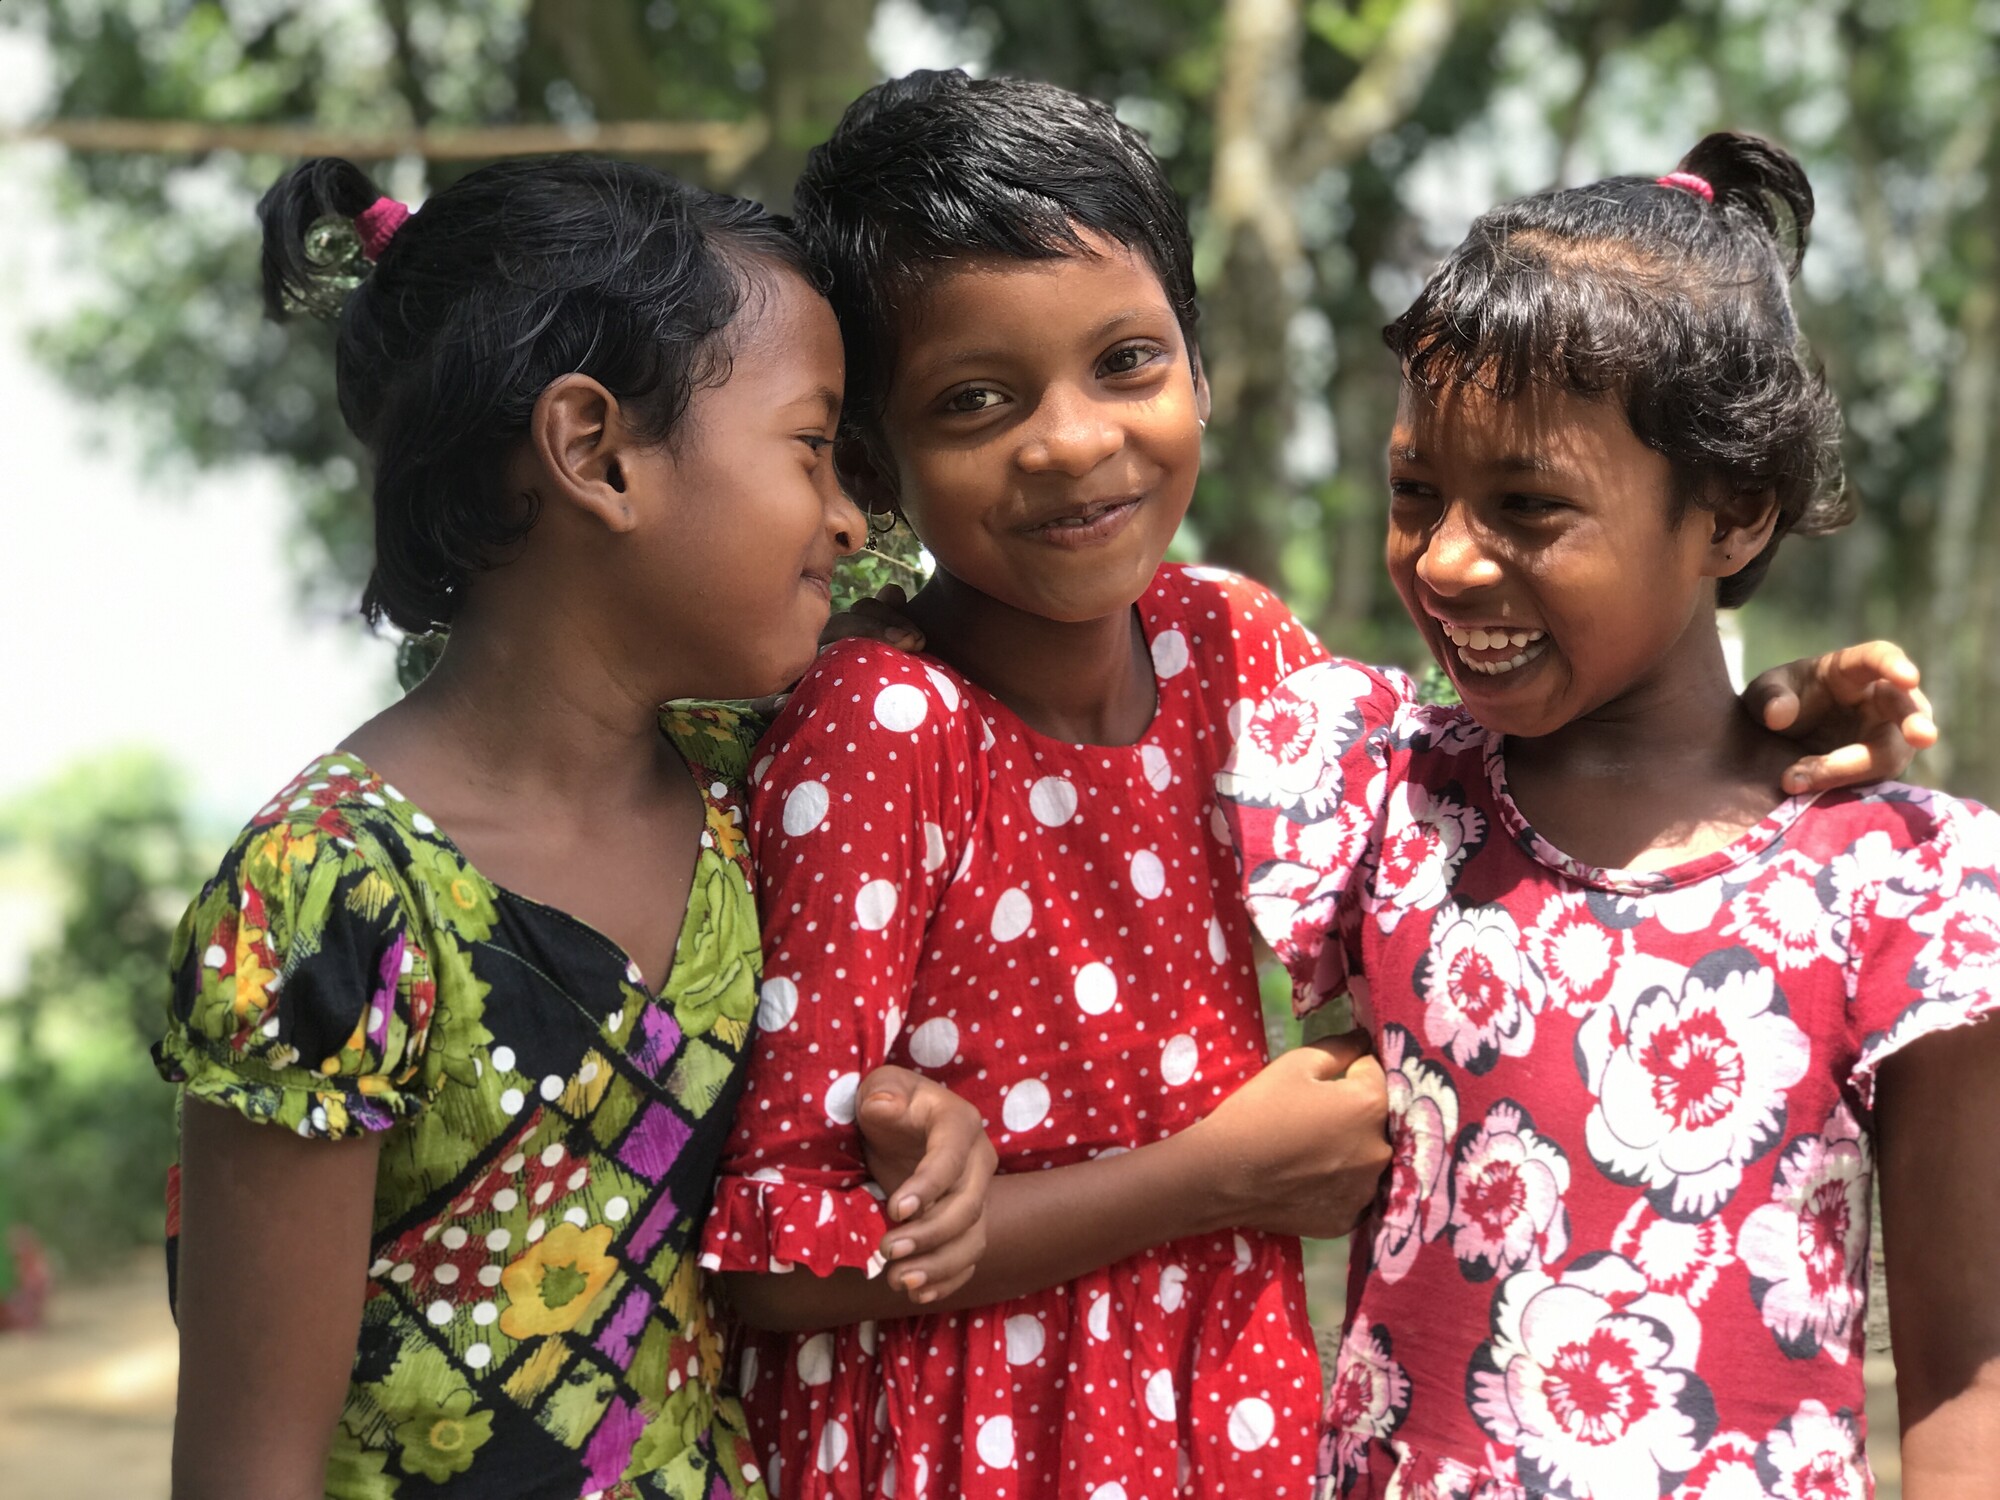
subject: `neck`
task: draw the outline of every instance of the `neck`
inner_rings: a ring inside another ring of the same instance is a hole
[[[1548,735],[1508,740],[1509,763],[1580,776],[1615,776],[1666,765],[1712,765],[1741,752],[1746,742],[1741,730],[1754,727],[1740,711],[1712,613],[1699,618],[1654,671],[1606,703]]]
[[[1100,618],[1076,622],[1054,620],[1015,609],[939,570],[907,608],[928,639],[927,649],[990,692],[1039,733],[1070,743],[1120,745],[1136,742],[1150,724],[1156,705],[1155,684],[1142,632],[1131,607]]]
[[[396,742],[404,736],[384,721],[395,715],[426,741],[447,747],[466,787],[536,799],[543,806],[618,805],[655,781],[664,744],[658,731],[658,704],[673,696],[671,688],[648,681],[600,644],[593,622],[514,598],[469,597],[438,663],[424,681],[357,738],[377,738],[378,725]]]
[[[1699,618],[1656,670],[1606,704],[1546,736],[1507,739],[1508,782],[1523,813],[1556,847],[1588,864],[1624,868],[1663,868],[1728,845],[1782,802],[1778,779],[1797,751],[1740,711],[1711,613]]]

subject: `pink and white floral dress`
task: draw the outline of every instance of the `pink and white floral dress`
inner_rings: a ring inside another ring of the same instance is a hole
[[[1345,1497],[1860,1500],[1873,1491],[1864,1456],[1862,1360],[1869,1241],[1873,1083],[1882,1061],[1920,1035],[1974,1022],[2000,1005],[2000,816],[1974,805],[1903,784],[1788,801],[1729,847],[1671,869],[1639,873],[1583,867],[1538,837],[1509,798],[1500,743],[1461,710],[1415,706],[1401,678],[1334,661],[1303,669],[1256,710],[1217,786],[1239,843],[1254,920],[1292,970],[1302,1009],[1346,993],[1376,1041],[1389,1082],[1394,1165],[1371,1222],[1356,1232],[1348,1319],[1321,1441],[1322,1494]]]
[[[1134,1148],[1186,1128],[1266,1062],[1262,1014],[1233,850],[1215,809],[1212,781],[1251,702],[1322,651],[1270,594],[1227,573],[1168,566],[1138,606],[1158,688],[1156,716],[1137,743],[1112,748],[1052,741],[937,659],[851,641],[825,651],[768,737],[754,778],[751,822],[767,953],[758,1045],[706,1235],[704,1264],[720,1269],[869,1267],[887,1227],[853,1121],[857,1080],[883,1062],[919,1069],[981,1107],[1005,1172],[1031,1171]],[[1320,1389],[1296,1240],[1227,1232],[1174,1243],[1039,1293],[965,1314],[921,1316],[798,1337],[749,1335],[741,1370],[747,1412],[779,1496],[917,1500],[1142,1500],[1306,1496]]]

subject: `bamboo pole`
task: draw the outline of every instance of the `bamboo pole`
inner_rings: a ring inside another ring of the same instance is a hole
[[[290,157],[339,156],[371,162],[415,155],[431,160],[476,160],[579,151],[613,155],[704,155],[726,176],[760,150],[767,132],[763,121],[609,121],[583,127],[542,124],[380,131],[307,124],[202,122],[174,120],[97,118],[52,120],[0,130],[0,143],[52,141],[72,150],[137,154],[200,154],[219,150]]]

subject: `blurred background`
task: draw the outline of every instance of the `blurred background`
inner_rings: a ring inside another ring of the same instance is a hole
[[[1097,94],[1146,132],[1192,207],[1215,405],[1206,471],[1181,549],[1270,581],[1343,653],[1412,665],[1418,648],[1380,574],[1382,450],[1395,384],[1378,332],[1476,213],[1503,196],[1615,172],[1663,172],[1710,127],[1772,133],[1807,162],[1821,205],[1799,295],[1804,324],[1845,403],[1861,520],[1834,540],[1792,542],[1741,623],[1751,667],[1881,633],[1913,649],[1948,733],[1917,774],[1968,796],[2000,798],[2000,526],[1990,506],[2000,399],[2000,3],[1990,0],[969,0],[7,0],[0,21],[0,420],[11,475],[0,577],[7,731],[0,735],[0,1221],[33,1228],[59,1287],[41,1333],[0,1335],[0,1471],[37,1481],[21,1493],[164,1495],[174,1356],[157,1261],[171,1097],[147,1064],[171,925],[238,823],[270,790],[396,692],[396,641],[369,637],[353,612],[369,551],[365,474],[335,410],[327,330],[258,321],[254,198],[295,156],[333,151],[363,160],[410,202],[491,156],[570,147],[659,160],[695,179],[782,205],[797,167],[849,98],[878,77],[925,65],[1033,74]],[[32,1315],[42,1275],[30,1264],[0,1291],[0,1319]],[[1316,1316],[1338,1320],[1337,1253],[1315,1269]],[[900,575],[875,563],[853,585]]]

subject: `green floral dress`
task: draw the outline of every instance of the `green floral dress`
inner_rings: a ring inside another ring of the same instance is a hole
[[[656,999],[622,951],[580,921],[487,882],[424,814],[350,755],[319,759],[248,826],[178,929],[171,1020],[154,1058],[188,1096],[321,1140],[384,1131],[362,1330],[326,1481],[329,1496],[724,1500],[765,1494],[734,1398],[720,1394],[721,1342],[693,1255],[739,1092],[756,999],[758,935],[738,794],[751,729],[723,709],[670,711],[664,725],[701,784],[708,817],[671,975]],[[178,1232],[178,1168],[170,1185],[169,1264]]]

